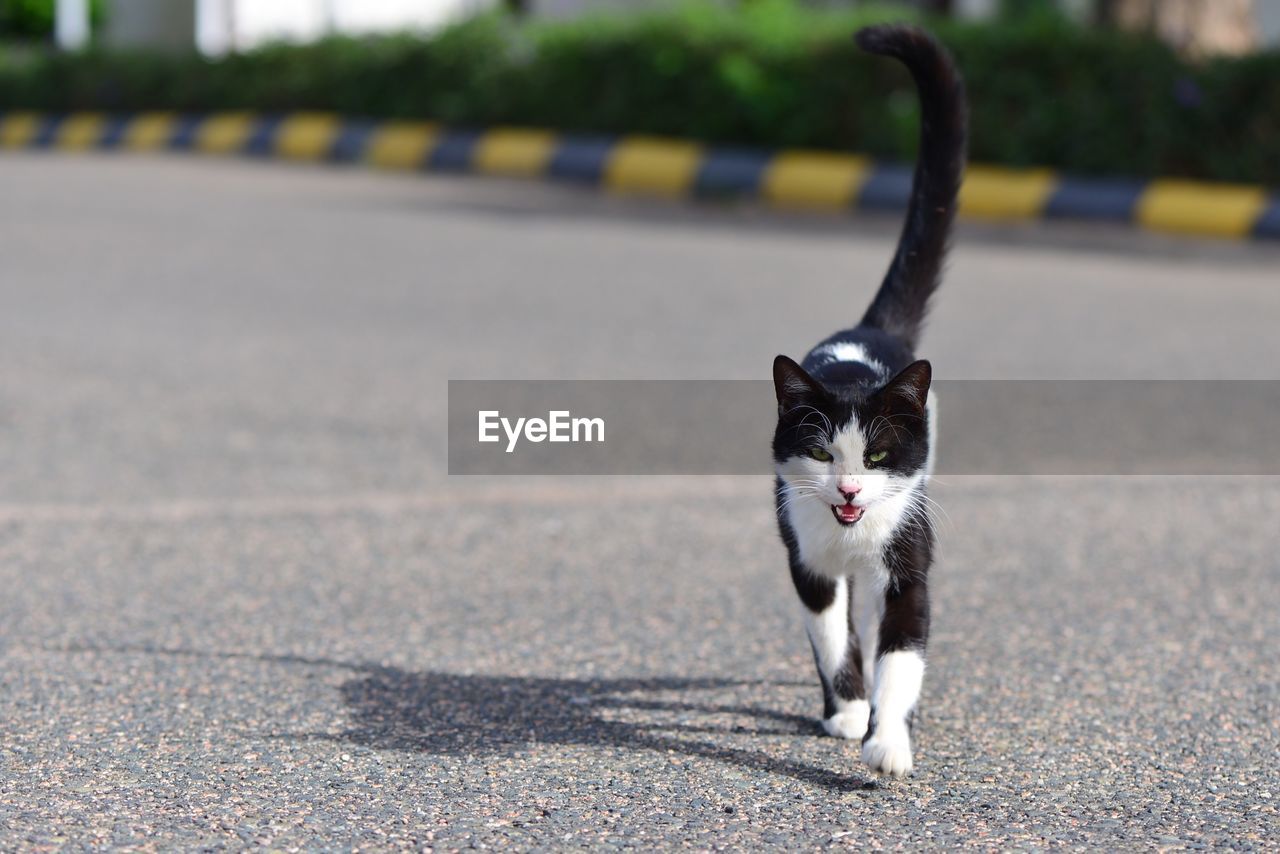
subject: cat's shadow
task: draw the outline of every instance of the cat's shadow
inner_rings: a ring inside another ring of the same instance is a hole
[[[867,787],[867,780],[793,760],[697,737],[704,735],[818,735],[812,719],[751,705],[728,704],[689,699],[689,695],[721,691],[745,684],[730,681],[668,678],[634,679],[565,679],[404,671],[381,667],[344,683],[340,690],[351,714],[352,727],[336,738],[377,749],[407,750],[446,755],[509,752],[539,744],[612,746],[708,759],[768,774],[779,774],[832,790],[845,791]],[[690,724],[687,719],[695,715],[726,716],[757,721],[756,727]],[[680,721],[633,720],[658,716]]]
[[[589,678],[579,679],[405,671],[397,668],[287,655],[262,655],[148,647],[76,646],[60,651],[121,653],[231,660],[252,660],[275,665],[332,668],[353,674],[338,687],[348,713],[349,725],[338,733],[282,734],[276,737],[338,741],[380,750],[411,751],[434,755],[509,754],[538,744],[604,746],[702,758],[766,774],[781,775],[834,791],[874,788],[876,782],[787,758],[724,743],[727,737],[776,736],[819,737],[814,719],[750,704],[715,702],[710,696],[762,684],[715,679],[661,678],[623,679]],[[838,742],[830,741],[835,762],[856,763]]]

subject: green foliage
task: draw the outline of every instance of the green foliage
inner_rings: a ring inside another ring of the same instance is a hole
[[[997,10],[999,17],[1005,21],[1023,21],[1036,18],[1047,19],[1057,22],[1066,22],[1067,18],[1066,14],[1055,0],[1000,0]]]
[[[55,10],[56,0],[0,0],[0,39],[31,40],[51,39],[54,30]],[[95,25],[101,22],[103,15],[103,0],[89,0],[90,20]]]
[[[52,33],[54,18],[54,0],[0,0],[0,36],[19,39],[44,38]]]
[[[304,46],[275,45],[216,61],[151,53],[0,54],[0,108],[199,111],[238,108],[272,112],[311,108],[376,118],[425,118],[462,126],[523,125],[586,133],[647,133],[686,137],[722,145],[843,149],[907,161],[913,157],[919,116],[910,78],[899,65],[860,53],[849,36],[857,27],[892,14],[884,8],[817,10],[786,0],[752,0],[741,5],[701,4],[630,15],[521,23],[500,14],[475,18],[429,37],[334,38]],[[965,70],[972,108],[972,157],[980,162],[1054,167],[1081,175],[1171,175],[1280,184],[1280,52],[1196,63],[1145,36],[1079,28],[1055,14],[1040,14],[1031,3],[997,24],[933,24]]]

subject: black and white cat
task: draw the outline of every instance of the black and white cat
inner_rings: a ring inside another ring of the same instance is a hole
[[[930,35],[914,27],[894,25],[866,28],[856,35],[862,49],[900,59],[914,76],[922,107],[921,144],[905,226],[887,275],[858,326],[829,336],[798,363],[780,354],[773,363],[779,418],[773,443],[777,513],[795,587],[806,610],[806,625],[824,691],[824,729],[835,737],[862,740],[862,759],[877,771],[903,776],[912,770],[910,725],[921,689],[929,621],[927,578],[934,542],[925,488],[933,466],[935,410],[930,390],[931,366],[913,355],[929,299],[939,283],[965,160],[967,119],[963,84],[948,54]]]

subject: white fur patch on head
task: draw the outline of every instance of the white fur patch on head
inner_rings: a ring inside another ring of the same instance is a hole
[[[853,342],[838,342],[825,345],[814,350],[813,356],[822,359],[824,363],[837,362],[854,362],[862,364],[873,370],[879,376],[888,376],[888,369],[884,364],[871,357],[865,347]]]

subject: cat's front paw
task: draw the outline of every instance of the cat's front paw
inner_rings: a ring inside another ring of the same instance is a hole
[[[875,733],[864,742],[862,752],[863,761],[876,771],[899,777],[905,776],[911,772],[913,766],[909,733],[905,727],[878,728]]]
[[[827,734],[834,737],[846,739],[861,739],[866,734],[870,712],[869,702],[865,700],[856,700],[847,703],[843,709],[830,717],[823,720],[823,727]]]

